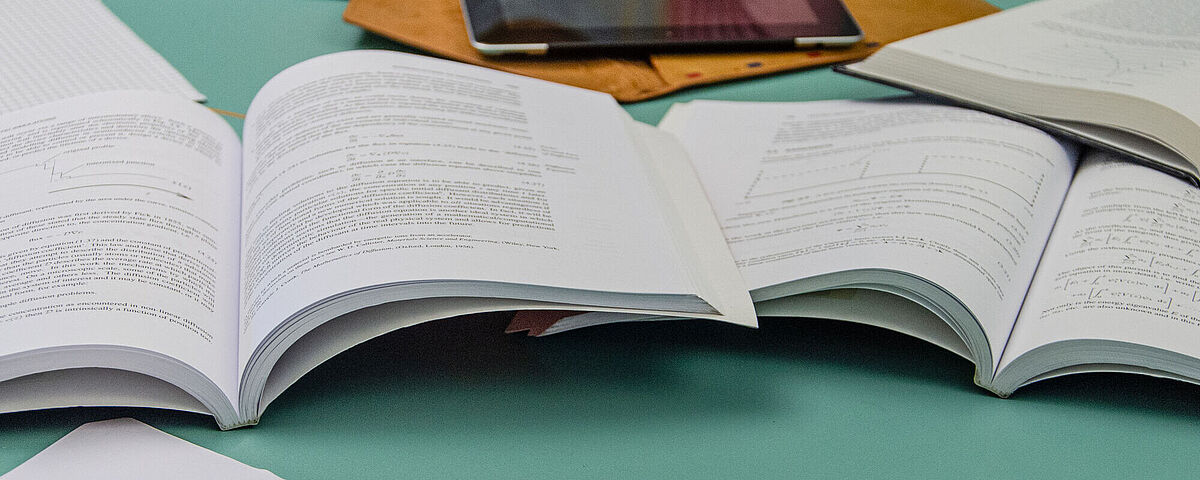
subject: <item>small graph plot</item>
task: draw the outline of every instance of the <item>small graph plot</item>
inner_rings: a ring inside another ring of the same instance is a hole
[[[0,172],[0,176],[38,172],[47,182],[47,192],[54,193],[92,188],[118,186],[132,187],[162,192],[190,200],[193,187],[190,183],[181,180],[177,172],[165,169],[157,162],[132,160],[113,150],[90,149],[85,151],[71,151],[55,153],[44,159]]]
[[[871,158],[875,152],[869,152],[849,161],[841,162],[829,162],[812,159],[767,163],[763,164],[746,193],[746,199],[764,197],[804,190],[823,185],[830,185],[865,178],[873,175]]]
[[[859,180],[897,176],[936,174],[966,177],[989,183],[1011,192],[1030,206],[1035,202],[1043,184],[1043,176],[1030,173],[1021,163],[999,153],[992,155],[982,151],[969,155],[946,150],[942,153],[915,142],[911,145],[844,153],[838,155],[782,158],[764,162],[746,192],[746,199],[766,197]]]
[[[1060,43],[1056,48],[1045,48],[1029,54],[1031,59],[1053,65],[1062,71],[1084,78],[1127,81],[1142,77],[1167,77],[1182,71],[1197,69],[1200,65],[1200,55],[1190,55],[1174,52],[1169,56],[1164,56],[1164,52],[1159,49],[1130,46],[1113,46],[1077,41]]]

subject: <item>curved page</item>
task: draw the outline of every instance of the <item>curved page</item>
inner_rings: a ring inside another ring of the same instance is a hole
[[[178,359],[209,377],[230,399],[236,398],[236,347],[239,145],[233,130],[215,114],[186,100],[154,92],[119,92],[77,97],[0,117],[0,191],[6,192],[0,206],[0,338],[0,356],[42,349],[69,349],[74,346],[112,346],[148,350]],[[88,358],[77,358],[69,363],[87,365]]]
[[[821,275],[868,270],[898,271],[928,280],[955,296],[974,314],[988,338],[993,360],[1000,356],[1071,177],[1074,151],[1032,128],[992,116],[958,108],[914,103],[832,101],[803,103],[749,103],[695,102],[669,113],[661,127],[677,134],[691,155],[741,272],[752,291]]]
[[[263,87],[248,111],[244,148],[242,365],[275,326],[307,306],[342,293],[380,285],[441,280],[505,283],[590,291],[693,296],[696,291],[674,249],[654,191],[625,126],[626,114],[606,95],[446,61],[390,52],[356,50],[317,58],[287,69]]]
[[[1083,163],[1064,205],[1060,220],[1047,247],[1046,254],[1001,363],[1001,369],[1034,348],[1054,342],[1073,340],[1106,340],[1146,345],[1200,359],[1200,345],[1195,340],[1200,323],[1200,190],[1183,181],[1153,170],[1120,161],[1115,155],[1097,153]],[[1105,363],[1104,358],[1068,359],[1088,363]]]

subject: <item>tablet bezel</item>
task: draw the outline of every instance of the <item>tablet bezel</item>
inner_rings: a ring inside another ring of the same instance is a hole
[[[478,50],[487,55],[510,54],[544,54],[556,52],[613,51],[685,51],[718,49],[793,48],[848,46],[862,40],[861,29],[841,0],[808,0],[821,21],[814,24],[802,24],[771,27],[780,30],[787,29],[789,34],[777,36],[750,36],[742,38],[707,38],[702,35],[705,30],[720,30],[723,34],[740,33],[748,29],[749,25],[740,24],[693,26],[609,27],[551,31],[526,25],[517,27],[504,21],[500,0],[460,0],[470,42]],[[564,37],[567,33],[574,38]]]

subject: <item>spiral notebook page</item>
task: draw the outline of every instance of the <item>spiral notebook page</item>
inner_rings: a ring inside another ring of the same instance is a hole
[[[181,95],[192,100],[204,101],[205,97],[163,58],[97,0],[0,0],[0,114],[64,98],[100,91],[134,89],[146,89]]]

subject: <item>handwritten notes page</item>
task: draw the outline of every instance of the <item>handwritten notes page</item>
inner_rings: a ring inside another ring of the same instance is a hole
[[[833,101],[798,104],[696,102],[671,110],[659,127],[677,134],[691,155],[748,287],[758,290],[755,301],[766,300],[760,292],[795,280],[853,271],[891,271],[927,280],[948,291],[974,313],[986,334],[991,354],[980,359],[998,359],[1046,241],[1074,167],[1074,151],[1037,130],[988,115],[951,107],[905,103]]]
[[[155,90],[198,101],[206,99],[182,75],[97,0],[0,0],[0,89],[0,114],[52,101],[89,93],[114,90]]]
[[[1082,165],[1066,201],[1029,296],[1002,360],[1001,368],[1036,347],[1058,341],[1086,339],[1109,340],[1147,345],[1200,358],[1200,342],[1194,341],[1200,333],[1200,190],[1163,173],[1119,161],[1108,154],[1094,154]]]

